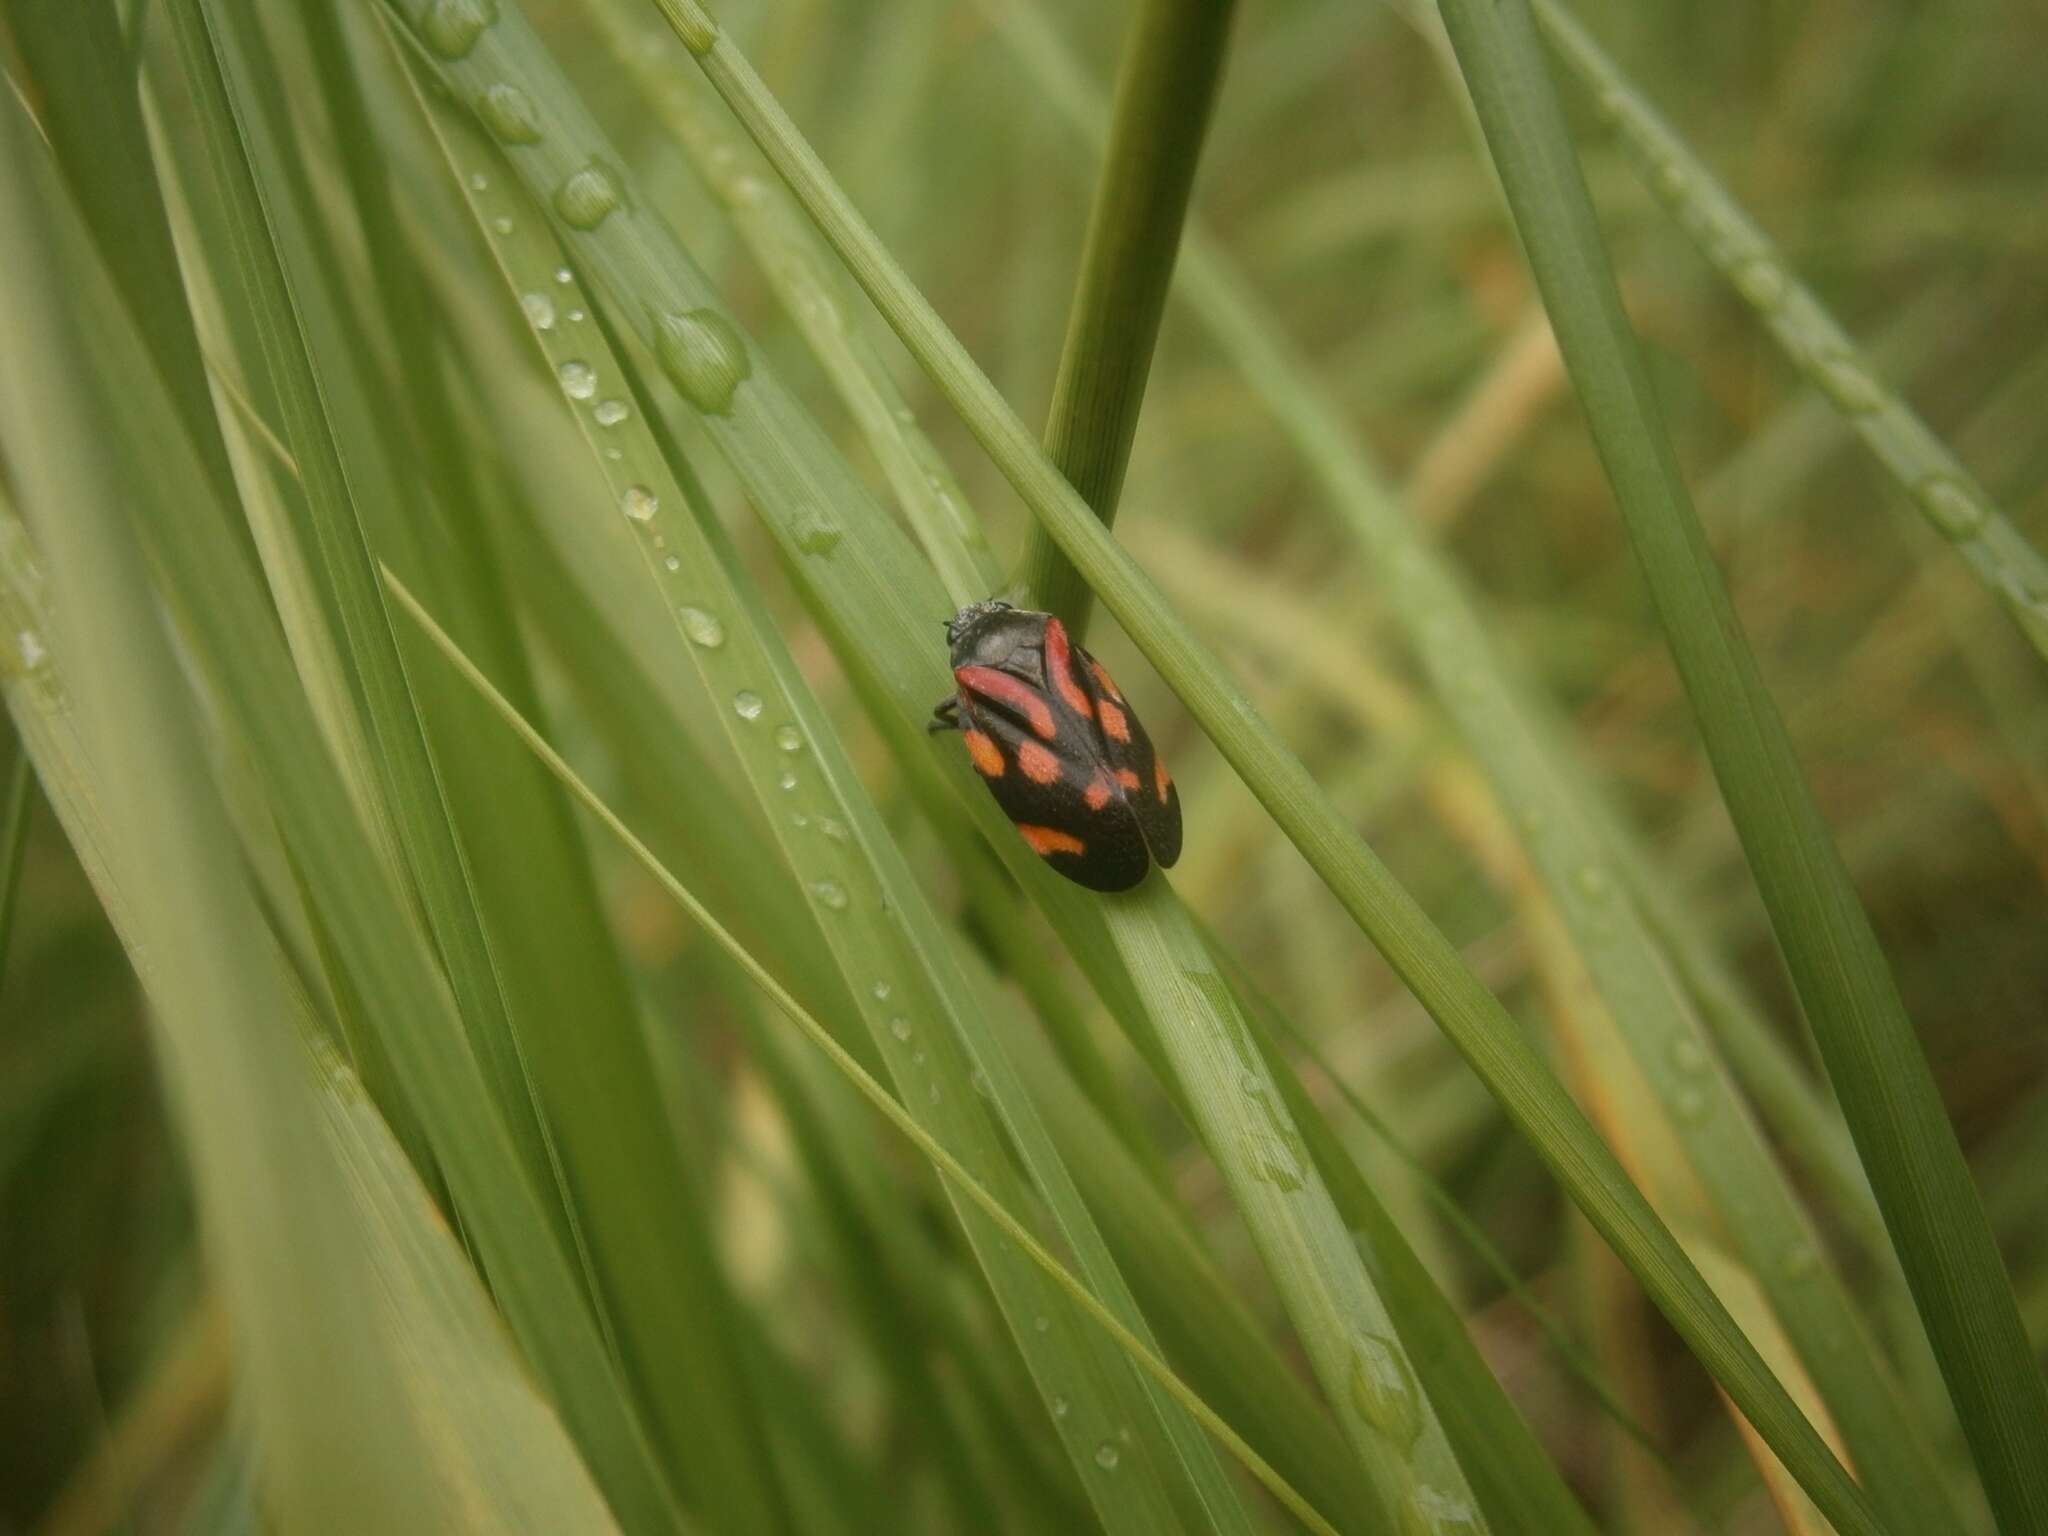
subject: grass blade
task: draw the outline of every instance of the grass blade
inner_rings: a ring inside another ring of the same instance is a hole
[[[1201,149],[1235,9],[1231,0],[1143,0],[1128,25],[1107,152],[1099,175],[1045,437],[1046,453],[1107,526],[1115,517]],[[1062,615],[1077,641],[1085,634],[1092,594],[1054,542],[1035,524],[1026,530],[1026,543],[1011,584],[1034,606]]]
[[[94,368],[108,381],[104,438],[147,469],[132,477],[133,522],[192,648],[249,751],[342,976],[335,984],[356,998],[431,1140],[469,1233],[485,1257],[499,1301],[597,1474],[623,1526],[634,1532],[672,1531],[678,1517],[603,1348],[581,1285],[558,1246],[543,1206],[525,1176],[450,1002],[401,896],[380,868],[285,651],[275,614],[237,532],[239,509],[222,504],[145,348],[67,204],[53,224]]]
[[[1647,186],[1764,324],[1790,361],[1815,383],[1890,474],[1934,532],[1954,546],[1973,574],[2009,614],[2038,655],[2048,661],[2048,560],[2028,541],[1952,451],[1931,431],[1899,393],[1886,385],[1867,357],[1785,262],[1773,243],[1557,0],[1536,0],[1534,13],[1560,58],[1592,95],[1597,111],[1623,141]]]
[[[1518,229],[1672,648],[1735,825],[1935,1349],[1993,1507],[2015,1529],[2048,1524],[2048,1391],[2033,1360],[1991,1231],[1909,1019],[1751,653],[1690,501],[1626,317],[1528,6],[1521,0],[1483,7],[1468,0],[1446,0],[1442,8]]]

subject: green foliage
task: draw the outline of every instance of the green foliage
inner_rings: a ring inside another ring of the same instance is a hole
[[[2048,678],[2042,677],[2038,83],[1993,14],[1896,25],[1677,6],[1399,5],[1412,29],[1333,0],[700,5],[693,0],[23,0],[0,11],[0,282],[0,1161],[0,1527],[47,1531],[1124,1532],[2025,1531],[2040,1523],[2048,1250],[2040,1241],[2048,1074],[2033,1021],[2048,986]],[[1081,618],[1166,751],[1189,811],[1180,866],[1107,900],[1053,877],[926,718],[950,685],[939,623],[996,591]],[[1551,92],[1551,67],[1586,90],[1583,135]]]

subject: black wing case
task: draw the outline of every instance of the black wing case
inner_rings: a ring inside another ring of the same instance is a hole
[[[997,802],[1035,852],[1061,874],[1089,888],[1105,892],[1128,890],[1144,879],[1150,860],[1140,824],[1121,795],[1111,792],[1111,772],[1098,759],[1095,737],[1063,710],[1052,715],[1055,731],[1048,740],[1000,701],[985,696],[963,678],[957,699],[971,759]]]
[[[1182,849],[1183,821],[1177,788],[1134,713],[1130,709],[1105,668],[1083,649],[1072,646],[1073,673],[1092,704],[1097,744],[1111,778],[1130,809],[1155,861],[1163,868],[1172,868]],[[1048,671],[1052,671],[1065,638],[1063,631],[1058,642],[1048,642]]]

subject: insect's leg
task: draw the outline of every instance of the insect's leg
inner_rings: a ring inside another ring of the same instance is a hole
[[[927,724],[928,733],[935,734],[947,730],[962,729],[958,714],[959,700],[957,695],[950,695],[934,708],[933,717]]]

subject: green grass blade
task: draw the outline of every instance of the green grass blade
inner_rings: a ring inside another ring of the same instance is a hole
[[[724,1528],[773,1532],[787,1525],[769,1444],[731,1340],[735,1305],[710,1240],[710,1184],[687,1139],[677,1136],[658,1088],[638,999],[608,927],[572,809],[532,758],[488,730],[483,704],[448,676],[414,632],[401,630],[401,651],[494,980],[503,993],[509,1054],[530,1078],[541,1127],[539,1176],[556,1180],[571,1237],[597,1299],[599,1315],[630,1375],[658,1453],[695,1508]],[[307,47],[346,152],[338,159],[363,235],[371,285],[389,336],[370,330],[299,242],[287,250],[305,310],[325,309],[328,335],[344,340],[321,357],[338,438],[368,542],[428,593],[500,685],[533,709],[536,690],[508,595],[498,581],[489,521],[469,468],[472,452],[440,364],[448,338],[426,269],[416,258],[338,18],[318,6],[307,13]],[[288,116],[259,76],[255,93],[277,141]],[[509,1118],[524,1109],[525,1082],[501,1083]],[[376,369],[380,346],[392,350],[392,368]]]
[[[387,575],[393,591],[467,681],[494,705],[503,720],[585,805],[771,1000],[872,1104],[969,1200],[1132,1360],[1191,1414],[1309,1529],[1335,1536],[1334,1528],[1312,1508],[1177,1376],[1163,1360],[1045,1248],[1030,1230],[873,1077],[776,981],[769,969],[735,940],[543,738],[506,702],[402,586]]]
[[[1252,1235],[1323,1389],[1368,1476],[1383,1520],[1487,1525],[1449,1443],[1428,1381],[1419,1380],[1399,1334],[1311,1157],[1298,1122],[1185,907],[1157,875],[1138,890],[1103,903],[1109,930],[1158,1031],[1160,1055]],[[1096,197],[1046,435],[1046,454],[1107,526],[1115,516],[1231,12],[1229,5],[1182,7],[1159,2],[1141,9],[1128,36],[1114,129]],[[1090,590],[1042,528],[1033,526],[1013,589],[1019,602],[1085,623]]]
[[[518,1158],[403,898],[379,866],[284,649],[277,619],[237,533],[236,508],[222,505],[155,367],[68,205],[54,224],[93,367],[108,381],[105,439],[147,469],[133,477],[133,522],[197,658],[248,749],[342,973],[335,985],[357,999],[432,1144],[468,1231],[485,1257],[498,1299],[625,1527],[636,1533],[674,1530],[678,1517],[605,1352],[583,1293]]]
[[[0,439],[50,558],[55,651],[67,674],[47,681],[75,704],[74,724],[86,750],[60,803],[83,811],[82,840],[98,848],[150,1003],[159,1056],[185,1131],[206,1220],[209,1255],[235,1330],[240,1377],[263,1424],[263,1473],[275,1517],[296,1529],[430,1527],[434,1529],[607,1532],[616,1528],[557,1425],[513,1364],[471,1274],[386,1134],[384,1163],[407,1182],[405,1212],[382,1210],[330,1138],[309,1061],[294,1036],[301,1012],[241,873],[234,835],[209,773],[195,710],[122,510],[133,499],[135,460],[103,451],[112,399],[68,310],[47,230],[53,201],[32,191],[19,115],[0,107],[0,243],[17,296],[35,305],[0,367]],[[418,1275],[419,1254],[396,1247],[393,1220],[438,1257],[440,1275]],[[465,1287],[458,1316],[449,1287]]]
[[[1619,136],[1648,187],[1767,328],[1790,362],[1815,383],[1897,483],[1935,534],[1952,544],[1972,573],[2008,613],[2037,653],[2048,660],[2048,563],[1960,460],[1882,378],[1859,347],[1793,272],[1773,243],[1557,0],[1535,0],[1537,20],[1561,59],[1591,94],[1597,111]]]
[[[1114,521],[1206,128],[1218,83],[1235,6],[1226,0],[1143,0],[1128,23],[1107,150],[1098,180],[1045,437],[1045,451],[1106,526]],[[1077,640],[1084,636],[1093,595],[1052,540],[1032,524],[1012,584],[1034,606],[1062,615]]]
[[[1741,629],[1687,493],[1627,319],[1528,8],[1517,0],[1495,7],[1445,0],[1444,15],[1559,343],[1664,625],[1725,798],[1932,1341],[1994,1508],[2017,1529],[2048,1523],[2048,1390],[2032,1358],[1988,1223],[1909,1019]]]
[[[0,787],[0,987],[5,985],[6,965],[32,809],[32,778],[30,757],[25,742],[17,738],[11,740],[4,787]]]
[[[1411,897],[1336,812],[1322,790],[1090,513],[929,305],[891,259],[729,38],[691,0],[657,0],[683,42],[797,195],[874,302],[1041,521],[1343,904],[1441,1024],[1586,1213],[1765,1438],[1845,1530],[1875,1530],[1870,1508],[1578,1110],[1505,1013]]]

